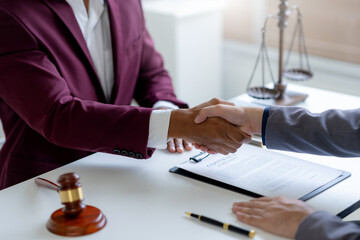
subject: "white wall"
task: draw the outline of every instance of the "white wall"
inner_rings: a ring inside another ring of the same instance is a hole
[[[178,98],[186,102],[191,106],[194,106],[209,100],[214,97],[221,97],[222,93],[222,86],[221,82],[222,74],[221,70],[223,50],[222,43],[223,39],[222,32],[222,17],[223,3],[217,0],[186,0],[178,1],[163,0],[159,1],[144,1],[143,6],[147,27],[154,41],[156,49],[161,53],[164,59],[165,66],[172,78],[175,92]]]

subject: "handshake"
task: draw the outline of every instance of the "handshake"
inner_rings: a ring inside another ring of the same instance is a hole
[[[262,117],[264,109],[258,108],[237,107],[232,103],[215,98],[190,109],[178,109],[172,111],[170,121],[168,133],[168,138],[180,138],[188,142],[194,143],[196,148],[213,154],[217,153],[226,154],[236,152],[241,145],[250,141],[253,134],[261,134]]]

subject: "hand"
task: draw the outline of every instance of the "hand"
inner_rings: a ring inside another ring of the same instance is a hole
[[[181,109],[173,110],[171,114],[168,136],[169,137],[181,138],[189,142],[193,142],[207,147],[223,154],[234,153],[241,146],[243,142],[247,142],[251,139],[239,129],[228,122],[220,118],[211,118],[200,124],[195,124],[194,120],[202,108],[217,104],[230,105],[234,104],[218,99],[212,99],[212,100],[190,109]]]
[[[210,117],[220,117],[235,125],[239,126],[242,131],[249,135],[256,134],[260,134],[261,132],[262,117],[264,109],[262,108],[241,107],[237,107],[233,105],[216,104],[218,105],[208,106],[201,109],[198,115],[195,119],[195,123],[200,123],[204,121]]]
[[[255,108],[237,107],[233,105],[229,105],[217,104],[218,105],[208,106],[201,109],[198,115],[193,122],[197,123],[201,123],[210,117],[220,117],[235,125],[239,126],[241,131],[248,135],[250,139],[253,134],[262,132],[261,131],[262,117],[264,109],[260,108]],[[207,152],[211,154],[215,154],[217,152],[212,149],[210,149],[203,145],[195,144],[195,148],[199,149],[202,151]]]
[[[304,201],[290,199],[285,197],[261,197],[263,198],[254,199],[247,202],[237,202],[233,204],[232,210],[236,215],[237,219],[243,222],[260,228],[271,233],[284,237],[290,238],[294,238],[300,224],[302,220],[315,211],[303,202]]]
[[[192,149],[192,143],[181,139],[179,138],[170,138],[167,143],[167,149],[169,152],[176,153],[183,153],[185,148],[187,151],[191,151]],[[165,107],[158,107],[157,110],[160,109],[169,109],[171,108]]]

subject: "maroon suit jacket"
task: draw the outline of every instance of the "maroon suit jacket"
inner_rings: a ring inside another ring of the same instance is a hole
[[[68,163],[97,151],[102,152],[120,154],[136,158],[149,158],[154,150],[147,148],[149,120],[152,105],[159,100],[171,101],[181,107],[187,106],[176,99],[168,73],[164,70],[162,58],[155,50],[145,26],[140,0],[108,0],[112,39],[115,81],[110,104],[105,102],[105,98],[83,36],[71,8],[65,0],[0,0],[0,115],[7,140],[0,151],[0,189],[30,178]],[[133,98],[143,107],[128,106]]]

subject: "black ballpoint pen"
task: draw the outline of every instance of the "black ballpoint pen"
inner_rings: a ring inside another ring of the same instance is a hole
[[[188,212],[185,212],[186,215],[199,219],[201,221],[214,225],[221,227],[226,230],[227,230],[245,235],[246,235],[251,238],[252,238],[255,236],[256,232],[253,230],[249,230],[238,227],[227,223],[223,223],[219,221],[213,219],[200,215]]]

